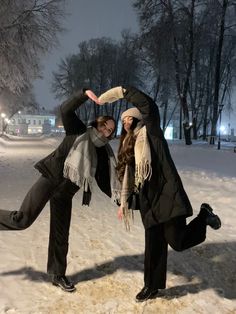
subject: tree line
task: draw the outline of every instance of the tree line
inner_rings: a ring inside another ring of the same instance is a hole
[[[94,90],[98,95],[108,89],[118,85],[133,85],[143,90],[154,98],[160,108],[163,131],[172,119],[178,119],[180,139],[184,136],[186,144],[191,144],[191,138],[197,139],[201,133],[204,140],[210,134],[213,142],[217,132],[217,121],[222,110],[231,110],[232,105],[231,100],[235,82],[236,61],[235,57],[236,41],[236,0],[187,0],[183,1],[171,0],[135,0],[131,2],[138,17],[140,29],[136,35],[127,30],[122,31],[121,38],[118,42],[108,38],[97,38],[78,43],[78,52],[62,59],[57,70],[53,75],[52,90],[61,102],[80,88],[88,87]],[[14,39],[20,42],[20,34],[25,32],[30,40],[29,27],[34,32],[35,40],[31,41],[32,47],[23,35],[22,43],[28,44],[23,48],[28,50],[32,53],[24,57],[32,61],[26,63],[19,52],[19,64],[24,71],[25,78],[19,78],[13,82],[0,73],[0,91],[29,89],[31,79],[38,70],[37,65],[40,54],[48,50],[50,45],[55,44],[56,35],[61,31],[59,19],[63,14],[62,6],[64,2],[59,0],[49,1],[28,0],[23,2],[30,6],[15,17],[18,24],[8,20],[4,24],[0,18],[0,52],[4,51],[4,36],[8,31],[7,25],[13,25],[12,30],[18,34]],[[85,122],[92,121],[97,114],[111,114],[118,120],[121,112],[129,105],[121,100],[116,105],[96,106],[92,103],[82,106],[79,113]],[[39,19],[40,23],[46,23],[35,27],[39,20],[35,17],[36,12],[41,16],[47,16],[46,22]],[[20,6],[21,1],[13,0],[3,0],[3,3],[16,3]],[[23,25],[21,21],[27,21],[27,14],[29,10],[30,22]],[[0,10],[0,16],[7,10],[3,5]],[[52,11],[57,13],[51,21]],[[21,73],[19,68],[14,73]],[[18,30],[15,25],[21,25]],[[31,6],[36,3],[36,8]]]
[[[174,115],[178,116],[180,128],[179,138],[182,138],[182,129],[184,134],[186,144],[191,144],[191,135],[196,140],[200,134],[205,140],[207,135],[211,135],[213,143],[217,132],[217,123],[220,110],[226,109],[231,110],[231,102],[232,92],[235,85],[235,74],[236,66],[235,62],[236,36],[235,22],[236,2],[231,0],[218,0],[214,1],[192,0],[181,1],[169,0],[136,0],[133,5],[139,17],[140,32],[135,35],[123,30],[120,42],[115,42],[108,38],[101,38],[93,39],[80,43],[78,53],[67,57],[63,60],[54,76],[52,87],[57,97],[69,96],[77,89],[88,85],[98,94],[116,85],[133,85],[143,89],[152,96],[161,109],[162,119],[162,126],[164,130]],[[121,102],[115,106],[97,107],[92,104],[88,107],[79,109],[86,121],[93,119],[94,115],[106,113],[114,115],[117,120],[122,109],[128,105]]]

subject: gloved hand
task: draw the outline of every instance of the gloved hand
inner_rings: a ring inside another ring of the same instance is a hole
[[[110,89],[104,93],[100,95],[98,99],[101,105],[102,104],[107,103],[111,103],[123,98],[124,96],[123,94],[124,90],[121,85],[117,87],[113,87],[115,88]]]

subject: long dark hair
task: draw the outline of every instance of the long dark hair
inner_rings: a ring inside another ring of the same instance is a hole
[[[89,125],[97,129],[99,127],[103,126],[108,120],[112,120],[113,121],[115,126],[113,131],[109,137],[107,138],[110,139],[111,139],[115,131],[116,127],[116,123],[115,119],[111,116],[101,116],[97,117],[94,121],[92,121]]]
[[[116,170],[117,168],[118,178],[119,179],[121,183],[122,181],[124,176],[125,168],[126,164],[131,165],[134,169],[135,165],[134,147],[136,139],[136,138],[134,134],[134,130],[140,120],[137,120],[139,119],[133,117],[133,120],[129,131],[127,133],[123,126],[122,128],[119,147],[118,150],[117,160],[118,159]],[[125,143],[124,141],[125,138]]]

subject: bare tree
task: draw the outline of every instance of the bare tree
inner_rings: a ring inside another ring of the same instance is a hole
[[[118,43],[108,38],[102,38],[92,39],[88,41],[81,42],[79,45],[79,50],[78,54],[66,57],[60,64],[57,72],[53,73],[52,91],[59,97],[69,97],[75,90],[87,87],[93,89],[98,95],[110,88],[119,85],[140,85],[139,70],[139,64],[135,36],[130,34],[127,30],[122,33],[122,38]],[[79,108],[79,113],[85,122],[92,121],[96,115],[113,115],[118,121],[121,110],[125,104],[121,100],[116,106],[108,104],[104,106],[96,106],[94,103],[83,105]]]
[[[51,49],[57,42],[57,33],[63,30],[60,25],[62,17],[64,16],[64,6],[65,0],[1,0],[0,11],[0,62],[1,66],[0,77],[0,91],[6,89],[15,94],[19,94],[24,90],[30,87],[32,80],[40,75],[40,57]]]
[[[166,64],[172,64],[173,73],[178,97],[183,113],[183,125],[186,144],[191,144],[189,116],[189,108],[187,96],[193,64],[195,39],[194,34],[195,4],[195,0],[190,0],[183,2],[185,3],[172,0],[160,1],[155,0],[151,1],[143,1],[139,0],[135,2],[135,6],[139,13],[141,28],[144,35],[149,37],[151,50],[153,45],[159,45],[158,49],[163,51],[162,55],[159,52],[159,62],[155,62],[157,67],[156,72],[160,72],[163,62],[160,56],[165,54],[163,48],[161,47],[164,42],[169,60]],[[166,37],[162,37],[164,33]],[[172,69],[169,65],[168,69]]]
[[[145,54],[146,67],[151,69],[156,75],[151,78],[156,89],[154,95],[164,108],[164,123],[166,119],[166,110],[168,95],[172,95],[174,91],[172,82],[175,82],[175,87],[181,108],[180,113],[180,122],[183,118],[183,126],[186,144],[191,144],[190,131],[193,127],[194,138],[197,138],[200,128],[203,128],[203,136],[206,137],[210,123],[212,137],[216,137],[216,126],[219,113],[224,104],[230,96],[232,80],[235,74],[234,58],[236,42],[235,29],[235,10],[228,9],[236,5],[235,0],[219,0],[215,1],[193,0],[180,1],[174,0],[136,0],[134,4],[139,16],[141,31],[141,38],[146,50]],[[167,82],[171,92],[164,88]],[[161,102],[160,94],[166,101]],[[192,127],[189,126],[192,117]],[[182,128],[180,125],[180,136]]]

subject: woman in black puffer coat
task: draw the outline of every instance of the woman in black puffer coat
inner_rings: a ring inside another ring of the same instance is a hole
[[[135,106],[123,112],[121,118],[123,126],[118,154],[118,175],[122,184],[121,197],[121,205],[118,212],[118,216],[125,219],[126,225],[129,229],[129,219],[132,215],[130,209],[139,209],[145,230],[144,286],[135,299],[140,302],[158,296],[158,289],[165,289],[166,282],[168,243],[175,251],[182,251],[203,242],[206,237],[206,228],[208,224],[214,229],[220,228],[221,224],[219,217],[214,214],[211,207],[205,203],[201,205],[200,213],[187,225],[185,219],[193,214],[191,205],[169,151],[168,145],[160,125],[160,119],[158,107],[150,97],[134,87],[116,87],[106,92],[99,97],[100,104],[117,100],[123,98]]]
[[[0,210],[0,230],[23,230],[27,228],[34,222],[45,206],[50,199],[50,232],[48,254],[47,272],[51,275],[53,284],[60,287],[64,290],[70,292],[75,290],[73,283],[69,282],[65,275],[67,264],[68,243],[72,204],[72,198],[81,186],[76,184],[63,174],[65,163],[71,150],[74,150],[74,143],[83,136],[90,132],[94,141],[90,140],[90,148],[93,154],[93,159],[97,160],[93,164],[92,172],[100,189],[111,198],[112,192],[110,181],[110,172],[111,160],[113,160],[113,153],[110,147],[107,143],[115,129],[115,123],[113,118],[108,116],[98,117],[91,128],[87,128],[81,120],[80,120],[74,111],[89,98],[96,101],[96,97],[92,91],[85,89],[76,93],[68,100],[61,105],[61,115],[66,135],[59,147],[45,158],[39,161],[35,166],[42,175],[38,180],[31,188],[27,194],[19,210],[15,211]],[[90,189],[85,190],[83,196],[83,205],[89,205],[91,194]],[[92,156],[87,154],[86,161],[90,161]],[[82,162],[84,162],[85,157],[82,155]],[[87,142],[84,139],[83,143]]]

